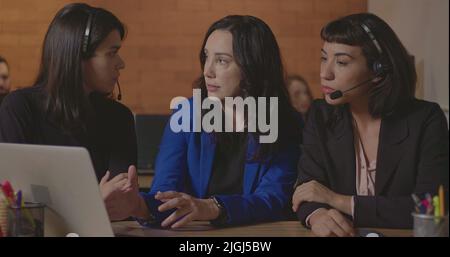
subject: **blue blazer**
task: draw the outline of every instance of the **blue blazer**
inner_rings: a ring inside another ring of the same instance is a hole
[[[297,174],[297,164],[300,153],[299,146],[294,144],[288,148],[281,151],[264,162],[250,161],[258,146],[257,138],[250,135],[247,150],[247,159],[245,164],[242,195],[216,195],[217,200],[223,205],[227,212],[229,225],[285,219],[288,215],[293,189]],[[162,203],[153,198],[158,191],[173,191],[184,192],[198,198],[205,198],[209,181],[211,176],[215,151],[215,144],[211,133],[204,132],[181,132],[175,133],[170,129],[170,121],[166,127],[160,146],[155,168],[155,176],[150,191],[142,194],[151,212],[160,222],[174,211],[160,212],[156,208]],[[189,102],[191,107],[189,115],[192,125],[192,98]]]

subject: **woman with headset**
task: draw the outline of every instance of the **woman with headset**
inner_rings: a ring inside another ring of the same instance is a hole
[[[449,153],[448,148],[448,131],[446,119],[438,104],[416,99],[415,95],[416,71],[411,57],[393,31],[383,20],[373,14],[363,13],[348,16],[328,23],[321,31],[321,36],[324,42],[321,52],[320,78],[322,91],[325,95],[325,99],[316,101],[312,105],[303,134],[303,152],[298,167],[299,174],[296,189],[292,199],[293,207],[302,223],[310,228],[318,236],[350,236],[355,235],[354,227],[374,227],[411,228],[414,203],[411,197],[412,192],[419,195],[426,193],[435,194],[441,183],[448,190]]]
[[[116,174],[129,170],[130,175],[136,176],[135,167],[137,160],[137,150],[133,116],[129,109],[111,98],[113,90],[118,81],[120,71],[125,65],[118,53],[125,34],[124,26],[117,17],[105,9],[95,8],[85,4],[68,4],[57,13],[49,27],[44,40],[40,69],[37,79],[32,87],[17,90],[9,94],[4,100],[0,109],[0,142],[85,147],[89,151],[104,198],[111,197],[110,193],[119,188],[126,188],[129,182],[127,173]]]

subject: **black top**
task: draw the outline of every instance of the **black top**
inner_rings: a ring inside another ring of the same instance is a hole
[[[247,154],[247,137],[242,133],[230,133],[230,141],[226,144],[216,144],[215,156],[212,171],[212,172],[208,186],[207,195],[211,196],[216,195],[229,195],[242,194],[243,188],[243,179],[244,167]]]
[[[412,214],[414,210],[414,203],[411,197],[412,192],[421,195],[428,193],[435,195],[441,183],[448,193],[449,178],[449,153],[447,121],[443,112],[437,104],[420,100],[413,100],[406,110],[391,117],[382,119],[379,138],[374,196],[356,196],[356,172],[353,130],[351,114],[347,106],[343,106],[338,109],[329,105],[323,100],[316,100],[311,107],[303,134],[302,154],[299,163],[299,175],[297,184],[315,180],[337,193],[354,196],[354,211],[353,224],[357,227],[376,227],[411,228],[413,223]],[[326,204],[314,202],[306,202],[301,204],[297,212],[299,219],[304,223],[309,214],[321,207],[326,208],[332,208]]]
[[[0,94],[0,106],[1,104],[2,103],[4,98],[5,98],[7,94]]]
[[[91,94],[89,98],[92,106],[92,114],[86,123],[86,128],[70,133],[65,132],[51,121],[44,112],[43,106],[44,94],[41,87],[35,86],[14,91],[5,97],[0,108],[0,142],[66,146],[81,146],[87,148],[90,154],[98,180],[109,170],[112,176],[122,172],[127,172],[129,165],[137,165],[137,150],[133,116],[129,109],[120,103],[96,94]]]

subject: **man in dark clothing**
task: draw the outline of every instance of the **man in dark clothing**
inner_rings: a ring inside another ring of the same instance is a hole
[[[0,106],[2,102],[4,97],[9,93],[10,89],[10,77],[9,66],[6,60],[6,59],[1,56],[0,57]]]

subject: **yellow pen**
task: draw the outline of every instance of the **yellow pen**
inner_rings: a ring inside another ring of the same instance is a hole
[[[445,202],[444,189],[443,185],[440,185],[439,188],[439,193],[440,207],[439,205],[440,209],[440,216],[442,216],[442,218],[445,214]]]
[[[434,196],[433,199],[434,211],[434,215],[435,217],[440,216],[440,209],[439,206],[440,208],[439,204],[440,204],[439,198],[438,196]]]

